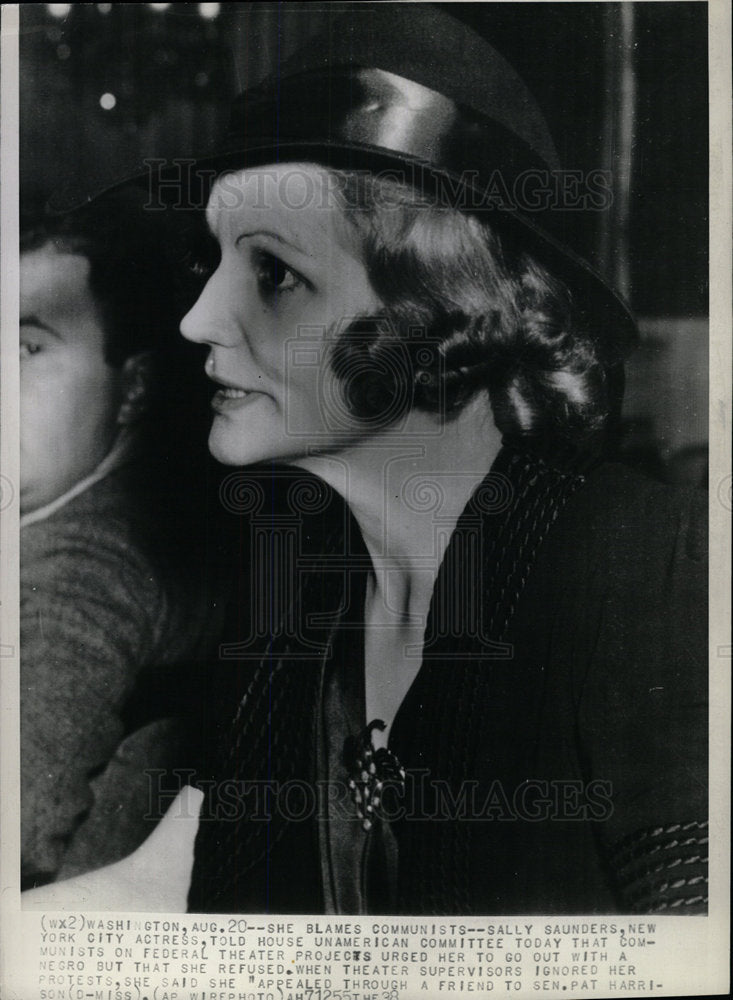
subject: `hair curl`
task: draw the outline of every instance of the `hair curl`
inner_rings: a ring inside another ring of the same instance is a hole
[[[373,175],[333,171],[342,208],[362,237],[366,264],[372,284],[384,307],[380,316],[359,319],[335,342],[333,368],[347,383],[347,403],[357,416],[374,423],[382,412],[394,415],[396,397],[406,400],[403,411],[411,406],[449,419],[480,391],[488,391],[495,422],[505,441],[556,458],[596,451],[603,438],[611,409],[607,373],[597,335],[573,301],[570,290],[537,261],[479,217],[439,206],[408,186]],[[411,386],[405,395],[404,372],[410,372]]]

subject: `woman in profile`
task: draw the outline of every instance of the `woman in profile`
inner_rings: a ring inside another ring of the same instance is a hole
[[[210,347],[205,371],[217,385],[210,449],[226,465],[284,464],[318,478],[306,511],[293,501],[301,533],[272,571],[290,597],[272,608],[260,666],[246,671],[210,765],[188,901],[191,911],[467,914],[475,913],[704,912],[706,905],[706,699],[704,525],[696,498],[656,485],[604,460],[621,406],[624,358],[635,341],[635,325],[622,303],[575,254],[522,212],[515,195],[532,171],[551,185],[557,159],[541,113],[519,77],[487,43],[444,13],[402,3],[350,14],[327,39],[318,38],[280,67],[277,78],[238,99],[227,146],[201,164],[200,177],[212,177],[205,215],[219,250],[200,298],[181,323],[184,337]],[[273,520],[268,560],[286,534]],[[258,489],[255,471],[242,481]]]

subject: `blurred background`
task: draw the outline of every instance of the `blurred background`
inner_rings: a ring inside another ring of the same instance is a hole
[[[563,165],[578,170],[607,170],[613,179],[613,203],[607,211],[575,214],[567,223],[567,237],[627,299],[640,321],[643,343],[629,364],[622,450],[624,459],[665,480],[707,484],[708,400],[708,215],[707,6],[699,2],[650,3],[438,3],[472,25],[503,53],[530,85],[549,122]],[[22,4],[20,49],[21,171],[23,198],[39,199],[70,178],[82,178],[102,160],[124,163],[144,157],[182,157],[213,142],[226,124],[230,96],[273,71],[303,37],[317,32],[348,3],[228,3],[126,3]]]

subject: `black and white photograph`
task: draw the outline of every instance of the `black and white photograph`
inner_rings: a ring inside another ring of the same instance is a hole
[[[11,1000],[396,1000],[474,993],[596,997],[725,995],[729,986],[731,339],[730,9],[718,0],[607,2],[357,2],[2,4],[2,545],[2,992]]]

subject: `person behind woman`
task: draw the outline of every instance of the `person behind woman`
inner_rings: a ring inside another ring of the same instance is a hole
[[[285,524],[273,519],[265,559],[275,568],[267,639],[253,677],[247,668],[209,762],[188,902],[191,911],[459,914],[645,911],[700,912],[706,907],[706,688],[703,518],[696,497],[659,486],[604,460],[620,409],[624,359],[637,335],[627,310],[582,261],[495,192],[517,192],[531,175],[551,184],[558,163],[541,113],[521,81],[490,45],[451,18],[422,4],[358,5],[325,37],[315,39],[235,106],[228,145],[200,164],[199,180],[216,174],[205,215],[218,247],[208,282],[180,328],[187,339],[209,346],[206,372],[217,384],[210,449],[225,464],[283,463],[316,478],[297,481],[291,519],[301,526],[289,543]],[[243,493],[257,494],[257,473],[234,473]]]
[[[158,785],[171,781],[169,770],[193,762],[190,735],[178,715],[186,714],[187,665],[205,655],[216,620],[187,528],[196,505],[190,479],[183,493],[183,473],[195,463],[195,446],[191,438],[185,460],[173,442],[184,424],[170,420],[179,380],[185,377],[185,359],[175,345],[178,287],[160,223],[138,218],[139,198],[129,191],[111,196],[87,211],[53,219],[35,211],[24,216],[20,263],[20,475],[21,783],[22,882],[28,887],[90,870],[129,854],[147,835],[165,808],[158,800]]]

